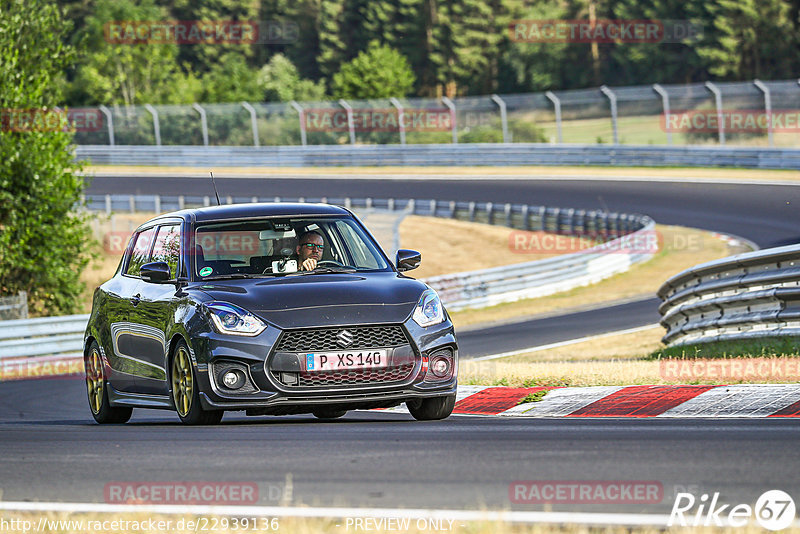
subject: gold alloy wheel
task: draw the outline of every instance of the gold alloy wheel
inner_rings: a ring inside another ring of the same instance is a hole
[[[98,414],[101,410],[103,398],[104,378],[102,359],[97,348],[93,348],[90,355],[87,363],[86,376],[88,397],[91,410],[94,414]]]
[[[174,403],[180,416],[185,417],[191,409],[192,399],[194,389],[191,362],[186,347],[180,346],[173,361],[172,370],[172,386]]]

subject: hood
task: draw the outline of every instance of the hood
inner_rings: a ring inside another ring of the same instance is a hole
[[[193,287],[215,300],[230,302],[246,309],[268,322],[282,329],[360,324],[401,323],[411,314],[422,293],[427,287],[424,283],[391,272],[356,274],[342,273],[278,277],[254,280],[230,280],[212,281]]]

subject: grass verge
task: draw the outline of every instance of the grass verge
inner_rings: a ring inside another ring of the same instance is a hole
[[[459,311],[451,314],[454,324],[459,328],[490,322],[500,322],[560,310],[576,309],[606,302],[654,295],[661,284],[671,276],[698,264],[748,250],[746,246],[733,244],[710,232],[677,226],[656,225],[656,230],[662,245],[660,251],[649,261],[635,265],[627,271],[591,285],[539,298],[523,300],[480,309]]]
[[[653,351],[647,355],[646,359],[656,360],[667,359],[696,359],[701,358],[706,359],[755,358],[800,357],[800,339],[785,336],[781,337],[765,337],[755,339],[693,344],[675,347],[663,347]]]

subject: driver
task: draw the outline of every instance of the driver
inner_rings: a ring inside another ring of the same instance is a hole
[[[322,256],[324,248],[324,243],[322,235],[315,231],[308,231],[301,235],[298,241],[299,243],[296,249],[300,266],[300,270],[306,271],[310,271],[315,269]]]

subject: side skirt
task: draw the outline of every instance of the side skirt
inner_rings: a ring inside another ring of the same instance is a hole
[[[112,386],[106,384],[109,401],[112,406],[125,406],[145,408],[163,409],[174,410],[172,402],[169,396],[161,395],[152,395],[123,392],[115,390]]]

